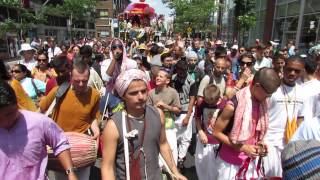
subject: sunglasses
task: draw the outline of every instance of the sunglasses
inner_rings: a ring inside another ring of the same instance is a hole
[[[47,62],[47,59],[37,59],[37,61],[42,62]]]
[[[17,70],[13,70],[10,72],[15,73],[21,73],[23,71]]]
[[[253,64],[253,62],[247,62],[239,61],[240,66],[244,66],[244,65],[248,66],[252,66]]]
[[[115,44],[111,46],[111,49],[114,50],[118,48],[123,49],[123,45],[121,44]]]

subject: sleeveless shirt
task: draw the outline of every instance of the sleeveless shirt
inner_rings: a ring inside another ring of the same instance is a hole
[[[150,105],[146,105],[145,118],[146,123],[145,134],[143,144],[146,160],[141,154],[140,161],[140,172],[142,179],[146,179],[144,168],[146,162],[147,174],[149,180],[160,180],[161,178],[160,170],[158,162],[158,158],[160,150],[160,140],[161,122],[159,113],[157,109]],[[125,180],[126,178],[125,156],[124,153],[123,132],[122,127],[122,111],[121,111],[114,114],[111,118],[114,122],[117,128],[119,135],[119,137],[116,152],[116,180]],[[132,152],[131,148],[130,141],[133,141],[134,147],[134,157],[136,158],[139,152],[139,145],[143,130],[144,122],[140,120],[140,121],[130,117],[126,116],[126,120],[127,130],[129,133],[128,120],[131,124],[131,130],[137,129],[139,133],[138,137],[130,139],[128,139],[129,143],[129,151]]]

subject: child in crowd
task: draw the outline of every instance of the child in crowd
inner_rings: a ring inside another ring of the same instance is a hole
[[[210,180],[215,179],[217,175],[216,172],[216,152],[219,146],[219,142],[212,136],[212,128],[214,124],[217,117],[227,102],[221,98],[219,88],[213,84],[209,84],[204,90],[203,94],[204,96],[204,101],[197,105],[195,117],[196,121],[196,125],[198,132],[198,139],[196,147],[195,163],[197,174],[199,179],[204,180]]]

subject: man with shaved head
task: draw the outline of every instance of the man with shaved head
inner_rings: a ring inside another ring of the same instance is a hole
[[[265,135],[268,127],[268,116],[266,99],[272,95],[272,93],[276,91],[280,85],[280,78],[274,70],[270,68],[261,68],[255,75],[251,84],[248,86],[238,91],[234,97],[227,103],[222,112],[215,122],[213,130],[213,136],[222,143],[219,154],[219,158],[217,164],[218,173],[217,178],[222,180],[227,179],[245,179],[245,177],[259,178],[255,172],[255,165],[261,157],[267,155],[267,148],[263,141]]]
[[[304,95],[306,91],[299,84],[295,82],[300,79],[302,73],[303,73],[305,65],[304,60],[307,57],[304,55],[295,55],[289,57],[286,61],[283,70],[283,76],[281,85],[274,94],[270,97],[268,104],[269,118],[269,124],[268,128],[267,133],[264,140],[268,147],[268,155],[264,159],[264,165],[266,176],[271,177],[275,176],[282,177],[281,156],[282,151],[287,143],[288,143],[298,127],[301,121],[304,119],[305,99]]]

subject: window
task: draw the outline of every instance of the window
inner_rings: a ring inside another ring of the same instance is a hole
[[[97,9],[97,17],[101,19],[107,19],[109,17],[109,13],[108,9]]]

